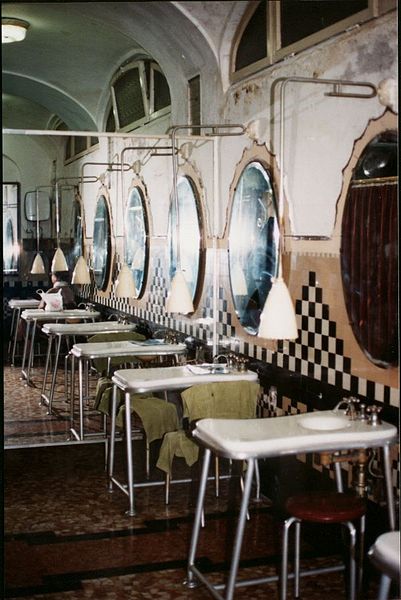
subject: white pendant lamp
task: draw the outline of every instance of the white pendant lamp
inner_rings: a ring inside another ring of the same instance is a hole
[[[193,303],[189,288],[182,270],[177,270],[172,280],[170,290],[167,297],[166,306],[166,311],[169,313],[176,313],[187,314],[194,311]]]
[[[36,275],[41,274],[45,274],[45,268],[44,263],[39,251],[40,237],[40,229],[39,222],[40,218],[39,211],[39,190],[37,187],[35,197],[36,195],[36,231],[37,253],[34,259],[30,273]]]
[[[166,311],[169,313],[175,313],[186,314],[194,312],[193,300],[184,274],[181,267],[180,238],[179,204],[178,199],[177,170],[177,159],[175,139],[175,130],[174,127],[171,135],[172,143],[173,181],[173,197],[175,210],[176,244],[176,272],[172,280],[166,303]]]
[[[78,259],[73,272],[71,282],[72,284],[79,285],[90,284],[91,282],[90,274],[85,258],[81,255]]]
[[[45,274],[45,268],[43,260],[39,252],[35,256],[30,273],[35,275],[40,274]]]
[[[56,228],[57,248],[52,261],[51,268],[52,272],[59,271],[68,271],[69,269],[65,256],[63,252],[60,247],[60,225],[59,202],[59,190],[57,181],[55,186],[56,206]]]
[[[276,272],[277,276],[272,279],[272,286],[270,290],[261,314],[258,332],[258,337],[274,340],[295,340],[298,336],[295,309],[289,291],[282,277],[282,244],[283,222],[284,190],[284,94],[285,86],[282,84],[280,92],[280,179],[278,205],[278,263]]]
[[[294,308],[289,291],[282,277],[272,278],[272,285],[260,317],[260,324],[258,332],[258,336],[267,339],[286,339],[293,340],[298,337],[298,332]]]
[[[124,263],[120,271],[118,278],[116,282],[115,294],[117,298],[123,298],[136,297],[137,293],[133,276],[132,272],[128,265]]]

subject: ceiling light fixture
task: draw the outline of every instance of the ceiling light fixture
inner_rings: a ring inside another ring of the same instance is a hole
[[[25,21],[19,19],[13,18],[2,18],[2,44],[23,41],[25,38],[27,29],[29,28],[29,23]]]

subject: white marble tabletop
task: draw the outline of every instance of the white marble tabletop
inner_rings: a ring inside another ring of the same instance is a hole
[[[136,325],[132,323],[125,324],[114,321],[95,321],[97,322],[81,323],[45,323],[42,328],[42,331],[47,334],[60,335],[90,335],[111,333],[120,332],[130,332],[136,330]],[[86,318],[90,318],[94,314],[85,310],[86,314]]]
[[[125,392],[138,393],[165,390],[180,389],[184,389],[193,385],[204,383],[233,381],[240,380],[257,381],[258,377],[257,373],[250,371],[241,372],[234,369],[228,369],[223,365],[219,365],[214,368],[211,365],[207,367],[203,367],[196,365],[183,365],[185,366],[163,367],[159,367],[144,369],[127,369],[117,370],[114,374],[112,380],[120,388]]]
[[[97,358],[120,357],[134,355],[146,355],[183,354],[188,350],[184,343],[174,344],[160,342],[150,339],[142,342],[133,340],[131,341],[93,342],[76,344],[72,347],[71,354],[78,358]]]
[[[34,299],[10,299],[8,302],[9,307],[13,309],[14,308],[25,308],[23,309],[33,308],[31,309],[38,307],[40,300]]]
[[[309,452],[317,452],[347,450],[352,449],[378,447],[395,442],[398,438],[396,427],[384,422],[378,425],[369,425],[367,421],[351,420],[347,417],[343,417],[343,422],[334,423],[334,429],[328,428],[332,418],[339,417],[332,411],[315,411],[317,412],[271,418],[263,418],[243,420],[211,419],[199,420],[193,432],[194,437],[213,451],[234,459],[245,460],[250,457],[259,458]]]
[[[89,311],[82,309],[68,309],[60,311],[47,311],[43,309],[26,309],[21,314],[21,318],[27,321],[53,321],[58,319],[73,318],[78,318],[91,319],[98,318],[101,314],[97,311]]]

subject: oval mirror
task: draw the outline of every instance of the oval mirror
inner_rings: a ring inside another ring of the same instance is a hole
[[[94,223],[93,240],[93,266],[95,283],[98,289],[104,291],[107,287],[110,272],[111,258],[111,224],[108,206],[106,198],[102,195],[98,199],[97,203]]]
[[[276,275],[277,255],[277,248],[275,243],[277,227],[277,207],[269,173],[259,161],[252,161],[245,167],[240,176],[233,197],[229,227],[229,269],[231,290],[236,313],[243,327],[251,334],[256,334],[259,326],[261,312],[271,287],[271,278]]]
[[[138,297],[142,295],[146,284],[146,280],[148,259],[148,224],[143,195],[139,187],[134,187],[131,192],[127,203],[125,219],[126,226],[125,239],[125,261],[132,271]]]

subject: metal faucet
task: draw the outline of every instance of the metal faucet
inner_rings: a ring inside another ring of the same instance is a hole
[[[224,358],[226,363],[228,364],[228,356],[225,354],[218,354],[213,357],[213,363],[218,363],[222,357],[223,358]]]

